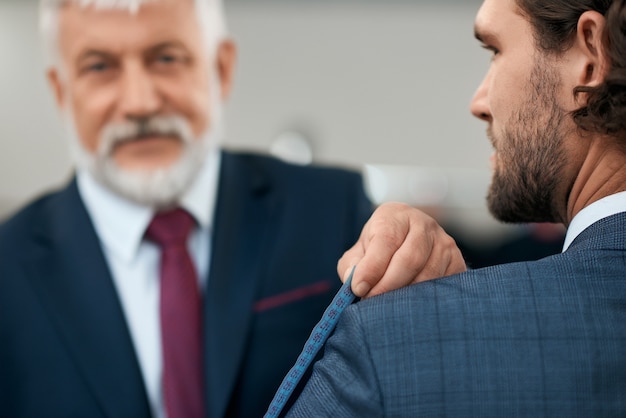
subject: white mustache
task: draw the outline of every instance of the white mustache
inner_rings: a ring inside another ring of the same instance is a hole
[[[121,143],[138,139],[149,136],[160,135],[177,137],[185,144],[193,142],[193,135],[190,127],[188,123],[183,117],[176,115],[169,116],[154,116],[143,119],[114,123],[109,123],[102,129],[100,142],[97,151],[100,156],[109,156],[116,145]]]

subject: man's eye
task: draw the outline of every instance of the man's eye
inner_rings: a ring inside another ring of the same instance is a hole
[[[97,62],[99,63],[94,63],[89,65],[85,67],[85,71],[90,72],[102,72],[106,71],[109,67],[108,63],[102,62]]]
[[[178,57],[171,55],[170,55],[165,54],[163,55],[158,56],[158,62],[167,64],[172,63],[179,61]]]

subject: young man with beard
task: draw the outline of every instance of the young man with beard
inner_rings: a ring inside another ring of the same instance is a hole
[[[291,166],[264,156],[220,151],[222,102],[230,92],[236,47],[227,37],[219,0],[42,0],[42,31],[50,57],[48,78],[68,127],[77,173],[66,188],[38,199],[0,226],[0,416],[159,417],[260,416],[340,283],[335,277],[337,259],[356,239],[371,210],[358,175],[340,170]],[[463,260],[450,238],[431,220],[426,227],[433,240],[412,240],[423,259],[402,264],[413,265],[410,276],[388,278],[376,273],[395,263],[392,252],[362,259],[368,273],[355,278],[355,290],[363,297],[406,283],[464,269]],[[372,249],[385,244],[373,239]]]
[[[288,417],[529,416],[626,416],[626,0],[485,0],[476,17],[475,35],[492,54],[490,67],[472,102],[472,114],[486,122],[493,147],[493,179],[487,198],[493,216],[507,222],[561,222],[568,227],[564,252],[541,260],[490,267],[423,283],[354,304],[347,309],[305,389]]]

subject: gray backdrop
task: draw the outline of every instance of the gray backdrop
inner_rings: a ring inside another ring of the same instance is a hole
[[[480,4],[480,0],[416,1],[298,1],[226,0],[230,31],[239,46],[239,60],[234,93],[227,107],[226,146],[266,151],[280,132],[296,130],[306,135],[311,142],[315,161],[322,164],[343,165],[359,169],[368,164],[406,168],[411,175],[394,177],[406,181],[418,169],[435,168],[446,177],[446,195],[442,202],[443,214],[475,233],[502,233],[503,229],[489,219],[484,206],[484,196],[489,177],[489,144],[485,137],[485,125],[471,116],[468,108],[470,100],[488,65],[489,55],[481,50],[473,37],[473,18]],[[42,191],[63,183],[72,173],[63,129],[45,80],[37,29],[37,3],[33,0],[0,0],[0,51],[4,52],[0,72],[0,216],[5,215]],[[397,194],[381,195],[383,200],[410,200],[410,188],[421,182],[414,179]]]

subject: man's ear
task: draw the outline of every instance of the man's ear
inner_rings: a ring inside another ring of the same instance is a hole
[[[58,68],[49,68],[46,73],[47,79],[53,93],[56,102],[59,109],[63,109],[65,100],[64,93],[64,89],[60,74]]]
[[[222,41],[221,41],[218,47],[216,55],[216,69],[219,76],[221,91],[221,96],[222,100],[226,100],[229,96],[231,92],[234,76],[234,71],[236,63],[237,49],[234,41],[227,39]]]
[[[610,66],[609,58],[606,53],[605,44],[606,40],[604,35],[605,19],[603,15],[595,11],[586,11],[579,17],[575,42],[578,52],[580,53],[577,68],[577,81],[579,86],[594,87],[603,83]]]

